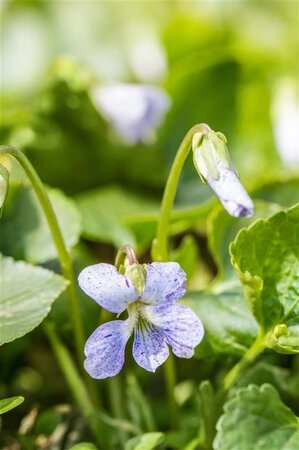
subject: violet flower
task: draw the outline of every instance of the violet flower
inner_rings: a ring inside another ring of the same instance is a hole
[[[208,183],[215,193],[229,214],[235,217],[250,217],[253,215],[254,207],[252,202],[246,191],[242,185],[235,171],[230,159],[226,145],[227,141],[225,136],[219,132],[215,132],[207,125],[203,125],[203,132],[198,132],[194,134],[192,143],[193,155],[193,160],[195,167],[203,182]]]
[[[92,99],[97,109],[110,124],[119,137],[124,143],[129,144],[147,143],[152,139],[155,130],[161,123],[170,105],[170,100],[167,94],[161,89],[155,86],[132,84],[124,84],[121,83],[112,85],[94,87],[91,93]]]
[[[130,336],[134,332],[133,355],[136,362],[144,369],[154,372],[167,358],[169,354],[168,344],[176,356],[186,358],[192,357],[194,353],[194,347],[198,345],[203,338],[204,330],[201,322],[194,312],[188,307],[175,303],[186,293],[186,275],[179,265],[173,262],[153,263],[146,266],[138,264],[134,264],[127,269],[125,275],[118,272],[117,268],[109,264],[103,263],[90,266],[84,269],[79,276],[79,284],[82,290],[104,308],[119,315],[127,309],[128,319],[108,322],[98,327],[91,335],[87,341],[84,349],[86,357],[84,364],[85,369],[93,378],[102,379],[116,375],[123,367],[125,355],[125,347]]]

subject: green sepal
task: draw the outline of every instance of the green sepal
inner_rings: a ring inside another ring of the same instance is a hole
[[[136,263],[136,264],[127,265],[125,269],[125,274],[130,280],[133,284],[139,294],[140,295],[141,295],[145,287],[145,282],[147,265],[145,264],[140,264]]]

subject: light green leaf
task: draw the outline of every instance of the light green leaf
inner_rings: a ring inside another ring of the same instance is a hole
[[[248,228],[241,230],[236,239],[231,245],[230,250],[232,257],[232,262],[243,285],[250,309],[257,320],[264,329],[268,330],[279,324],[294,325],[298,323],[299,317],[299,204],[285,212],[281,212],[266,220],[260,219]]]
[[[32,189],[25,185],[13,184],[10,189],[3,215],[0,221],[0,249],[4,254],[12,256],[16,259],[23,259],[32,263],[43,263],[49,260],[57,258],[57,252],[47,223],[41,208]],[[81,232],[80,216],[73,201],[65,196],[61,191],[54,189],[49,189],[48,193],[55,212],[67,247],[70,248],[77,244]]]
[[[150,213],[158,210],[158,203],[146,197],[131,192],[116,186],[109,186],[111,187],[100,188],[80,194],[75,199],[82,216],[84,237],[91,240],[110,243],[117,247],[126,244],[136,245],[136,241],[133,233],[125,223],[134,221],[131,216],[137,215],[139,216],[143,213]]]
[[[208,222],[208,244],[211,252],[218,267],[218,279],[222,278],[227,279],[235,276],[234,268],[232,265],[229,250],[229,245],[235,238],[240,229],[248,226],[259,218],[266,218],[281,210],[280,206],[276,204],[263,202],[264,201],[256,201],[254,204],[254,215],[250,218],[236,218],[231,216],[222,208],[216,208],[209,217]]]
[[[6,398],[4,399],[0,399],[0,414],[3,414],[11,410],[20,405],[24,401],[24,397],[20,396],[15,396],[13,397]]]
[[[299,423],[298,419],[292,411],[281,400],[276,390],[270,384],[264,384],[260,388],[254,385],[239,389],[234,397],[225,404],[224,408],[224,412],[217,424],[217,433],[214,443],[214,450],[298,450],[299,434]]]
[[[71,447],[69,450],[97,450],[97,447],[95,446],[91,443],[85,442],[81,442],[83,443],[79,443]]]
[[[188,293],[184,298],[183,303],[191,307],[203,322],[205,333],[204,342],[196,349],[199,356],[203,353],[210,356],[213,352],[215,355],[226,354],[239,356],[243,354],[252,343],[257,334],[257,324],[250,314],[240,286],[238,284],[215,285],[213,289],[204,291]]]
[[[299,353],[299,323],[292,325],[288,326],[284,323],[276,326],[270,336],[268,340],[268,347],[273,349],[280,353],[287,354],[295,353]],[[298,317],[296,317],[296,321],[298,322]]]
[[[21,261],[17,262],[10,258],[0,256],[0,290],[1,294],[0,301],[0,345],[11,341],[22,336],[31,331],[40,324],[50,311],[53,302],[63,291],[67,287],[67,282],[60,276],[55,274],[51,271],[38,267],[32,266]]]
[[[149,432],[151,433],[146,433],[140,436],[135,437],[126,442],[125,449],[126,450],[151,450],[156,448],[156,446],[162,443],[164,439],[164,434],[160,432]]]

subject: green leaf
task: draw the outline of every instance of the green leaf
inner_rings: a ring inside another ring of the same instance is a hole
[[[83,236],[88,239],[95,241],[111,243],[117,247],[126,244],[136,245],[136,241],[133,233],[126,224],[127,220],[135,222],[132,216],[141,214],[154,212],[158,210],[158,203],[151,199],[131,192],[116,186],[109,186],[111,187],[100,188],[80,194],[75,198],[80,212],[81,212],[83,224]]]
[[[277,325],[282,324],[293,326],[298,324],[299,316],[299,204],[285,212],[281,212],[266,220],[260,219],[248,228],[241,230],[236,239],[231,245],[230,250],[232,257],[232,262],[243,285],[250,309],[261,326],[267,331]]]
[[[160,432],[149,432],[151,433],[146,433],[140,436],[135,437],[129,440],[125,445],[125,450],[151,450],[156,448],[156,446],[162,443],[164,439],[164,434]]]
[[[32,263],[43,263],[49,260],[57,258],[57,252],[50,231],[42,210],[31,187],[25,185],[13,184],[10,189],[3,215],[0,221],[0,249],[4,254],[12,256],[16,259],[23,259]],[[77,244],[81,232],[80,216],[73,201],[65,196],[61,191],[54,189],[49,189],[48,193],[64,238],[67,247],[70,248]]]
[[[298,419],[294,414],[281,400],[276,390],[270,384],[264,384],[260,388],[254,385],[244,388],[239,389],[234,397],[225,404],[224,408],[224,412],[217,424],[217,433],[214,443],[215,450],[283,450],[298,450],[299,434],[299,424]]]
[[[236,218],[231,216],[222,208],[215,208],[208,219],[208,244],[211,252],[218,267],[218,279],[226,279],[234,277],[235,275],[234,267],[232,265],[229,250],[229,245],[235,238],[240,229],[245,227],[256,221],[259,218],[267,218],[282,209],[278,205],[261,201],[256,201],[254,205],[254,215],[250,218]]]
[[[24,397],[20,396],[15,396],[13,397],[6,398],[4,399],[0,399],[0,414],[3,414],[11,410],[20,405],[24,401]]]
[[[95,446],[91,443],[85,442],[81,442],[83,443],[79,443],[71,447],[69,450],[97,450],[97,447]]]
[[[191,307],[203,322],[205,333],[204,342],[198,347],[196,355],[200,355],[203,353],[208,356],[212,353],[216,355],[226,354],[239,356],[243,354],[252,343],[257,334],[257,325],[255,321],[251,316],[240,286],[236,284],[224,285],[215,286],[209,290],[197,292],[190,292],[184,298],[183,303]]]
[[[179,247],[170,253],[170,260],[173,261],[178,262],[185,272],[186,272],[187,278],[190,282],[196,268],[199,256],[199,252],[196,240],[192,235],[186,235],[183,239]]]
[[[63,291],[67,287],[67,282],[60,276],[55,274],[51,271],[39,267],[35,267],[20,261],[16,263],[12,258],[2,257],[0,254],[0,271],[1,275],[0,284],[0,345],[11,341],[22,336],[31,331],[40,324],[50,311],[53,302]]]
[[[299,176],[291,176],[285,175],[275,179],[264,181],[254,188],[251,194],[254,199],[261,199],[265,201],[279,204],[285,207],[291,207],[294,203],[298,197],[299,187]]]

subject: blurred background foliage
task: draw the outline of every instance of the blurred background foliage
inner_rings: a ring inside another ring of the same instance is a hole
[[[79,1],[3,1],[1,5],[1,143],[14,145],[24,151],[46,184],[68,246],[72,248],[77,270],[93,262],[112,261],[117,247],[125,243],[135,246],[141,259],[148,262],[150,244],[154,236],[160,202],[168,172],[179,144],[188,130],[196,123],[205,122],[226,135],[233,162],[243,182],[257,202],[255,218],[268,216],[279,209],[298,202],[299,192],[298,94],[298,22],[296,2],[156,1],[123,2]],[[202,289],[216,278],[230,280],[234,275],[229,262],[228,245],[240,228],[249,224],[243,219],[232,220],[221,208],[208,187],[200,183],[190,155],[181,178],[171,225],[173,259],[179,261],[187,272],[191,289]],[[43,405],[41,415],[28,426],[33,436],[50,436],[60,422],[68,431],[75,420],[77,429],[83,428],[80,419],[66,406],[53,407],[52,395],[57,403],[66,402],[65,389],[39,330],[2,349],[3,369],[0,382],[0,396],[15,392],[30,396],[30,405]],[[147,84],[162,87],[170,97],[171,107],[152,140],[148,144],[128,145],[121,142],[92,102],[91,89],[94,84],[104,85],[118,82]],[[0,223],[0,250],[3,254],[58,270],[54,247],[39,207],[25,177],[17,166],[13,165],[9,194]],[[178,367],[180,378],[190,377],[190,368],[202,377],[213,376],[219,355],[226,355],[228,363],[245,349],[226,345],[225,337],[220,339],[214,328],[215,338],[200,351],[212,355],[209,362],[189,361]],[[190,397],[194,388],[191,379],[178,387],[178,402],[190,404],[186,410],[187,438],[169,435],[170,448],[179,448],[189,438],[196,401]],[[163,430],[163,404],[148,375],[136,370],[146,392],[159,407],[155,409],[159,426]],[[51,314],[70,343],[67,305],[62,295]],[[136,405],[140,400],[134,376],[127,375],[127,389],[130,395],[129,415],[141,423]],[[97,306],[84,298],[83,316],[88,334],[98,322]],[[211,318],[210,304],[203,297],[199,314]],[[240,326],[250,344],[256,325],[247,322],[248,332]],[[285,398],[299,381],[293,377],[293,382],[280,388]],[[30,438],[21,430],[23,448],[32,448]],[[263,374],[272,370],[267,365],[258,367]],[[281,357],[276,355],[270,361],[279,364]],[[20,422],[12,417],[11,430]],[[19,410],[23,413],[29,409],[25,402]],[[272,378],[281,376],[276,370]],[[233,296],[240,298],[238,289]],[[227,312],[222,312],[224,322]]]

